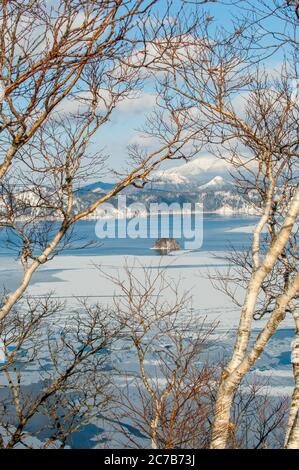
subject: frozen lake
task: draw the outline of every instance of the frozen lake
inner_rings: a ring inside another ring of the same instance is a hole
[[[157,237],[153,238],[148,237],[149,233],[142,232],[143,238],[120,238],[99,240],[96,235],[95,231],[96,225],[96,220],[84,220],[78,222],[74,229],[72,246],[63,252],[64,256],[71,255],[81,256],[94,255],[104,256],[113,255],[121,255],[152,256],[157,254],[151,249]],[[255,224],[257,218],[254,216],[233,215],[227,216],[205,213],[203,219],[203,245],[196,251],[209,251],[214,252],[225,251],[233,245],[235,249],[242,250],[250,243],[250,227]],[[18,251],[15,245],[18,240],[9,230],[2,229],[0,232],[0,257],[15,257]],[[173,216],[169,217],[170,232],[175,224],[182,223],[180,216]],[[92,242],[97,245],[87,247],[83,250],[79,249],[81,245],[88,242]],[[53,225],[52,230],[53,232],[58,222],[50,222],[48,228]],[[184,247],[184,241],[181,236],[178,240],[182,248]],[[194,226],[196,216],[192,215],[191,225]],[[143,218],[147,225],[149,228],[149,219]]]
[[[210,348],[211,357],[219,355],[228,355],[235,339],[235,330],[238,324],[240,311],[223,293],[212,287],[207,275],[217,269],[223,272],[228,266],[224,257],[231,246],[238,250],[244,250],[251,241],[251,230],[257,218],[249,216],[223,216],[212,214],[205,214],[203,224],[203,244],[200,249],[193,251],[182,250],[167,256],[161,256],[151,249],[155,240],[145,238],[137,239],[113,239],[103,240],[100,244],[81,250],[76,248],[77,242],[98,241],[95,235],[95,221],[81,221],[76,228],[76,239],[73,247],[55,258],[44,266],[36,273],[28,290],[29,294],[35,297],[42,297],[51,291],[54,296],[66,300],[66,307],[63,320],[67,319],[68,313],[77,303],[73,296],[88,298],[90,302],[100,302],[106,305],[111,305],[113,297],[119,293],[114,285],[97,269],[99,265],[106,274],[124,276],[124,265],[128,266],[138,278],[142,276],[143,266],[154,271],[162,267],[166,269],[168,278],[175,284],[179,281],[180,294],[187,291],[192,295],[194,310],[199,319],[206,318],[209,323],[214,322],[218,323],[214,336],[214,343]],[[292,319],[287,317],[269,344],[266,352],[260,357],[252,373],[264,380],[269,380],[272,395],[279,396],[290,395],[293,383],[290,361],[290,344],[293,334]],[[21,268],[6,236],[2,231],[0,254],[0,284],[11,290],[16,286],[21,275]],[[114,352],[111,359],[114,366],[130,373],[138,373],[135,352],[122,346]],[[96,428],[91,424],[75,444],[76,447],[88,447],[94,445],[92,441]],[[27,386],[38,381],[38,374],[28,371],[24,376]],[[257,335],[265,320],[254,322],[253,336]]]

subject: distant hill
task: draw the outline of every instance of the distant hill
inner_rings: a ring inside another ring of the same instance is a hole
[[[225,214],[237,213],[248,214],[258,214],[259,201],[257,193],[253,190],[241,193],[233,183],[221,174],[215,175],[215,165],[209,166],[207,159],[203,164],[200,158],[180,166],[157,172],[153,175],[151,181],[142,189],[137,189],[131,186],[125,189],[121,194],[126,196],[127,207],[133,203],[143,203],[147,209],[141,209],[145,215],[151,203],[166,204],[179,203],[181,207],[185,203],[191,203],[193,209],[196,203],[202,203],[204,211]],[[81,187],[74,191],[74,212],[85,209],[102,195],[106,194],[114,187],[114,183],[97,181]],[[108,202],[115,208],[99,206],[89,218],[108,217],[129,217],[135,214],[137,209],[132,208],[129,212],[119,210],[117,196]],[[22,215],[29,215],[35,202],[41,197],[32,190],[19,191],[17,198],[24,203],[24,207],[21,211]],[[51,188],[44,188],[43,191],[51,195]],[[53,200],[60,196],[54,190]],[[55,211],[52,216],[55,217]]]
[[[249,192],[246,196],[240,193],[235,187],[232,182],[228,181],[221,176],[215,176],[202,184],[188,181],[186,174],[183,179],[176,178],[175,182],[159,180],[155,174],[155,180],[147,184],[143,189],[129,188],[122,193],[126,195],[127,201],[127,205],[140,202],[148,206],[152,203],[164,203],[168,204],[177,203],[181,204],[188,203],[194,204],[198,202],[203,204],[204,211],[209,212],[216,212],[224,214],[236,213],[253,214],[257,213],[257,209],[252,206],[258,204],[258,198],[254,191]],[[97,182],[82,188],[76,198],[76,203],[78,207],[83,208],[98,198],[99,194],[104,194],[114,186],[112,184]],[[108,202],[113,204],[115,208],[114,216],[117,215],[117,197]],[[103,216],[101,206],[93,216],[94,217]]]
[[[115,184],[98,181],[98,182],[91,183],[87,185],[84,186],[76,191],[77,194],[82,194],[92,192],[98,192],[107,191],[111,190],[114,186],[114,185]]]

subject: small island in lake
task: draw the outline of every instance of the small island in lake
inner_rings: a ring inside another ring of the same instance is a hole
[[[172,238],[162,238],[158,240],[155,243],[153,248],[163,254],[168,253],[172,251],[176,251],[180,249],[180,246],[178,241]]]

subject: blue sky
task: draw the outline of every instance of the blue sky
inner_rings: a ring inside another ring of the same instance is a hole
[[[147,82],[145,89],[141,91],[139,97],[136,99],[125,102],[121,105],[120,109],[113,113],[110,122],[100,129],[94,140],[94,144],[96,148],[104,148],[104,153],[110,155],[108,166],[118,170],[125,166],[125,162],[127,158],[127,145],[134,143],[142,143],[138,129],[144,124],[146,115],[153,108],[155,101],[154,88],[153,84]],[[225,5],[221,5],[217,3],[202,7],[206,10],[214,17],[214,23],[215,27],[222,26],[229,29],[235,15],[239,15],[243,13],[242,8],[242,1],[237,3],[239,6],[232,5],[237,2],[231,1],[227,1]],[[282,60],[282,54],[278,53],[265,62],[266,67],[275,69]],[[279,23],[270,16],[267,21],[268,29],[278,29]],[[166,167],[177,166],[179,161],[167,162]],[[102,178],[95,175],[94,180],[101,179],[108,181],[109,177]],[[252,5],[258,6],[260,0],[252,0]],[[180,2],[174,1],[174,9]],[[160,8],[164,4],[160,0],[159,4]]]

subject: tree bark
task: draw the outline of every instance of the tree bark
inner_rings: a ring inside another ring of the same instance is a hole
[[[215,409],[215,416],[213,426],[211,444],[211,448],[219,449],[226,447],[228,437],[230,421],[230,412],[235,393],[242,380],[263,352],[269,340],[274,334],[285,315],[286,308],[299,290],[299,274],[297,274],[288,289],[277,299],[275,307],[266,325],[258,336],[250,351],[238,365],[233,369],[225,369],[222,375],[217,395]],[[292,437],[292,442],[299,438],[298,427],[298,411],[297,409],[296,422],[291,431]]]
[[[299,449],[299,311],[293,311],[293,316],[295,321],[296,331],[296,335],[294,340],[292,343],[292,352],[291,363],[292,361],[294,379],[295,383],[291,401],[290,411],[289,416],[287,429],[285,441],[285,447],[289,449]]]

